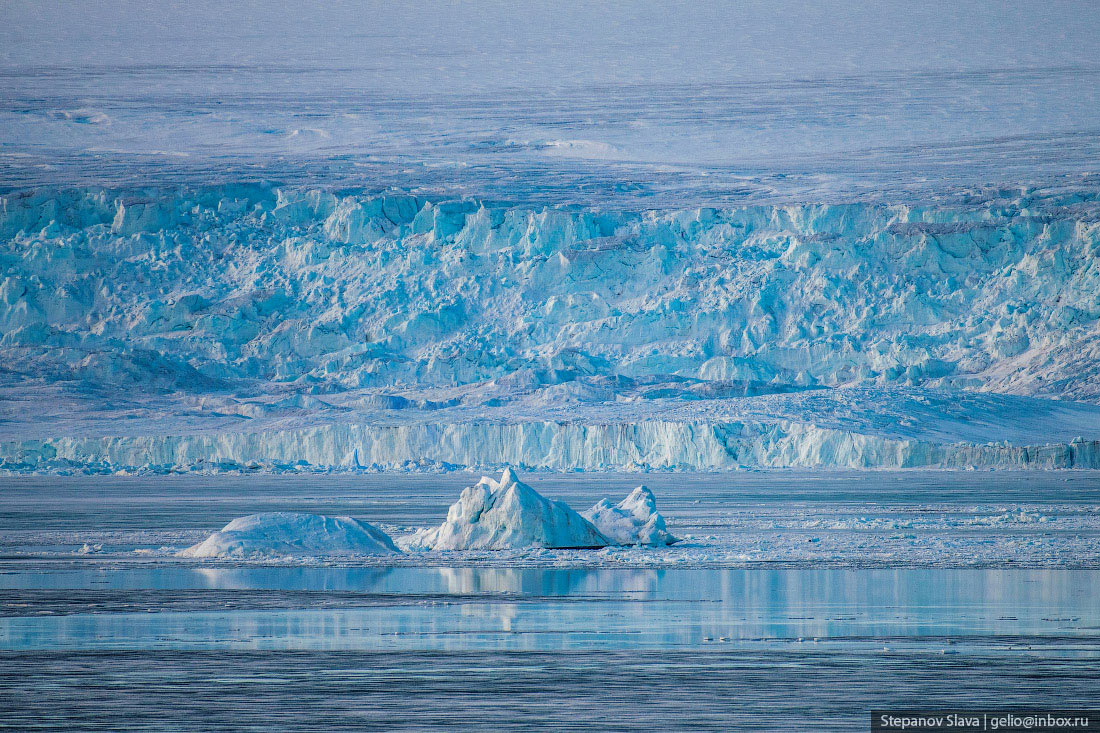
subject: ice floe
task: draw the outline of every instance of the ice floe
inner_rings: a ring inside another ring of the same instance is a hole
[[[400,552],[389,536],[374,526],[347,516],[327,516],[299,513],[274,512],[255,514],[235,519],[204,541],[180,552],[178,556],[197,558],[208,557],[239,558],[276,555],[293,556],[342,556],[386,554]]]
[[[594,525],[563,502],[547,499],[519,480],[511,468],[505,470],[499,482],[485,476],[474,486],[464,489],[458,501],[450,507],[446,521],[437,528],[416,535],[402,541],[406,547],[437,550],[512,549],[531,547],[553,549],[582,548],[598,548],[613,544]]]
[[[615,505],[605,498],[582,514],[609,539],[620,545],[637,545],[660,546],[674,544],[678,539],[667,531],[665,519],[656,509],[656,501],[652,492],[645,485],[635,488],[627,498]]]

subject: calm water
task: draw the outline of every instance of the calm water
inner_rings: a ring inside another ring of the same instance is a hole
[[[868,709],[889,706],[1100,705],[1100,530],[1097,526],[1100,478],[1090,474],[759,474],[731,477],[645,476],[682,545],[667,551],[418,554],[390,561],[255,563],[177,561],[171,554],[241,513],[280,509],[353,514],[398,532],[438,522],[468,476],[267,478],[3,479],[0,502],[0,725],[18,729],[427,729],[446,726],[493,729],[866,729]],[[619,496],[641,481],[631,476],[536,476],[532,485],[579,508],[605,495]]]
[[[954,653],[956,644],[979,647],[1030,638],[1091,654],[1100,634],[1100,569],[794,569],[757,568],[595,569],[447,567],[347,568],[311,567],[91,567],[35,564],[23,571],[10,566],[0,578],[0,648],[12,650],[272,649],[287,650],[552,650],[694,648],[716,645],[757,648],[795,643],[870,647],[939,645],[936,650]]]

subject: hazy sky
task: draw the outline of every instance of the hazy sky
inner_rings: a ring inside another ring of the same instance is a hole
[[[1019,68],[1093,63],[1100,55],[1100,10],[1095,2],[850,2],[601,2],[358,2],[135,2],[6,0],[0,7],[0,53],[6,66],[90,64],[315,64],[356,66],[379,74],[365,76],[372,83],[398,83],[382,75],[387,70],[403,71],[416,81],[435,84],[460,79],[480,84],[539,82],[644,81],[693,82],[860,73],[871,70]]]

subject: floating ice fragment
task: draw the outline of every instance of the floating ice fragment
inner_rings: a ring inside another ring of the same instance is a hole
[[[51,116],[57,119],[63,120],[79,124],[102,125],[106,125],[111,123],[111,119],[106,113],[92,108],[82,107],[82,108],[63,110],[55,110],[51,112]]]
[[[326,516],[296,513],[274,512],[249,515],[234,520],[202,542],[177,553],[181,557],[242,557],[272,555],[348,556],[385,554],[399,552],[388,535],[371,525],[346,516]]]
[[[665,520],[656,510],[655,496],[645,485],[637,487],[625,500],[613,506],[607,498],[603,499],[581,515],[587,519],[614,543],[622,545],[643,545],[654,546],[671,545],[679,540],[667,531]]]
[[[507,468],[498,482],[484,476],[475,486],[464,489],[458,501],[450,507],[446,521],[439,527],[416,536],[416,544],[429,549],[446,550],[541,548],[555,549],[576,548],[600,548],[612,544],[595,526],[564,503],[543,497],[529,486],[519,481],[512,469]]]

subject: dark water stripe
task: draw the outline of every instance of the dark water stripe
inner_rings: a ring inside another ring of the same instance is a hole
[[[965,706],[1068,706],[1095,703],[1100,675],[1095,661],[1041,649],[952,656],[842,652],[628,652],[551,654],[533,653],[62,653],[0,654],[0,728],[19,730],[262,730],[269,731],[473,729],[478,730],[864,730],[869,710],[876,707]]]

